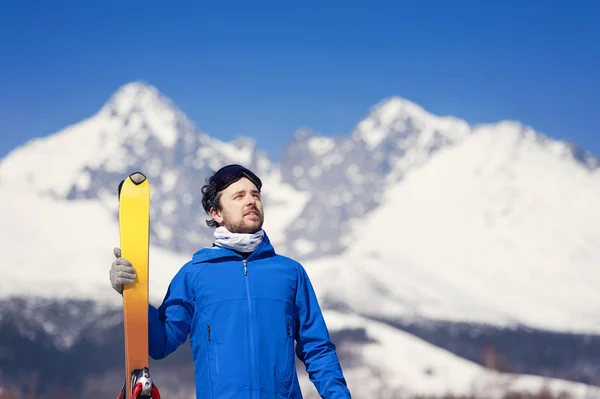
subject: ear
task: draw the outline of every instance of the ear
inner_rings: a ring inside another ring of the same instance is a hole
[[[223,218],[220,213],[213,208],[212,207],[210,212],[213,219],[213,220],[219,224],[222,224],[223,220]]]

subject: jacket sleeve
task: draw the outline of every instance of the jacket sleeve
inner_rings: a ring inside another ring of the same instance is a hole
[[[160,359],[165,357],[176,350],[180,345],[186,342],[189,332],[194,310],[192,276],[184,266],[174,277],[169,286],[167,292],[163,301],[159,308],[149,305],[149,355],[154,359]]]
[[[298,269],[298,284],[295,302],[297,312],[296,327],[297,335],[296,354],[305,365],[308,376],[315,387],[321,398],[327,399],[350,398],[351,395],[344,377],[335,346],[331,340],[323,315],[314,290],[305,269],[299,264]]]

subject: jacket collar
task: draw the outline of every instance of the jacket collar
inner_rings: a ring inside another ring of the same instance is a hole
[[[208,261],[212,262],[230,259],[243,259],[242,255],[230,249],[213,246],[211,247],[203,248],[194,253],[192,259],[193,264]],[[275,251],[266,232],[260,245],[247,257],[248,261],[274,256],[275,255]]]

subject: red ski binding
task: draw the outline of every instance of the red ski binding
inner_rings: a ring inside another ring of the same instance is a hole
[[[144,369],[137,369],[132,371],[131,382],[132,391],[131,398],[126,398],[129,399],[160,399],[160,394],[157,387],[153,382],[147,367],[142,368]],[[125,399],[126,393],[126,383],[124,383],[121,391],[119,394],[117,399]]]

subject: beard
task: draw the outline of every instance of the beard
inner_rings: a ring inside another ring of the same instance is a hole
[[[223,224],[227,229],[229,231],[233,233],[252,234],[258,231],[262,228],[264,221],[264,215],[256,208],[252,209],[258,214],[251,218],[246,215],[239,219],[232,218],[230,214],[223,213]]]

